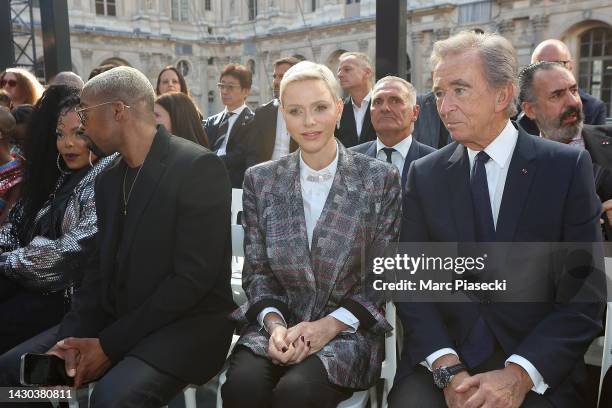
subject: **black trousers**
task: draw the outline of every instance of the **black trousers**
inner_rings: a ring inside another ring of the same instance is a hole
[[[443,392],[435,386],[431,372],[426,368],[422,366],[417,366],[412,373],[394,384],[388,398],[389,408],[409,408],[413,407],[418,408],[447,408]],[[471,375],[495,370],[502,369],[506,358],[501,350],[497,349],[493,355],[481,365],[470,371]],[[521,408],[551,408],[552,406],[543,396],[532,391],[531,390],[526,396]]]
[[[264,408],[268,407],[317,408],[335,408],[339,402],[349,398],[352,394],[353,390],[335,385],[329,382],[325,368],[319,358],[313,354],[297,365],[285,366],[275,365],[267,358],[256,355],[247,348],[239,346],[232,355],[227,373],[227,381],[222,387],[221,392],[224,408]]]
[[[128,356],[110,369],[102,378],[97,381],[93,392],[91,396],[90,407],[97,408],[115,408],[147,407],[156,408],[165,405],[185,387],[189,384],[173,376],[160,371],[140,359]],[[27,352],[44,353],[56,343],[58,326],[55,326],[14,348],[0,357],[0,386],[19,386],[20,355]],[[37,407],[50,407],[49,403],[31,404]],[[14,404],[15,408],[25,408],[25,404]],[[0,404],[3,408],[11,405]]]
[[[65,304],[64,293],[60,292],[46,295],[28,291],[22,288],[18,288],[9,295],[3,293],[4,297],[0,302],[0,344],[0,355],[30,338],[59,323],[65,314]],[[0,283],[5,283],[5,280],[0,280]]]

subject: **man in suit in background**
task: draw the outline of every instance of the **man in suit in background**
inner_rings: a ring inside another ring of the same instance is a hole
[[[246,99],[250,92],[252,81],[252,74],[245,66],[238,64],[228,64],[221,72],[218,86],[223,103],[225,107],[223,111],[206,119],[204,126],[211,148],[224,162],[229,173],[232,188],[241,188],[245,170],[248,147],[248,125],[252,120],[254,115],[250,108],[245,104]]]
[[[531,60],[531,64],[543,61],[556,62],[565,66],[568,70],[573,71],[573,64],[572,57],[567,47],[562,41],[554,39],[548,39],[537,45],[532,54]],[[584,115],[584,123],[591,125],[602,125],[606,123],[606,106],[602,101],[579,89],[578,91],[582,103],[582,107]],[[537,124],[526,115],[521,113],[517,119],[518,123],[529,133],[535,135],[539,134]]]
[[[575,146],[588,151],[594,164],[593,168],[595,179],[596,191],[602,202],[612,199],[612,125],[584,125],[582,103],[577,84],[573,74],[560,63],[543,61],[526,67],[519,76],[520,93],[519,98],[524,114],[537,124],[541,136],[547,139]],[[606,234],[608,239],[612,238],[609,234]]]
[[[274,160],[284,156],[296,150],[298,146],[289,135],[283,116],[279,108],[279,101],[280,83],[286,71],[292,66],[300,61],[294,57],[285,57],[275,61],[274,66],[273,79],[272,83],[273,87],[274,99],[267,103],[257,108],[255,112],[255,117],[249,126],[249,148],[246,161],[247,168],[259,163],[270,160]]]
[[[443,123],[438,113],[435,96],[432,91],[426,94],[417,96],[417,104],[420,108],[420,113],[415,125],[413,135],[415,139],[422,143],[437,149],[441,148],[452,142],[449,132]]]
[[[396,166],[400,172],[402,181],[403,189],[411,162],[435,151],[432,147],[420,143],[412,137],[415,122],[419,115],[419,107],[416,103],[416,90],[409,82],[401,78],[393,76],[388,76],[379,80],[375,85],[372,91],[371,112],[372,123],[377,135],[377,139],[355,146],[351,150],[385,161]]]
[[[402,242],[596,242],[601,240],[599,221],[601,205],[595,192],[590,156],[586,152],[530,135],[514,126],[510,119],[516,112],[515,84],[518,65],[514,49],[508,40],[497,34],[479,34],[465,31],[434,44],[431,60],[433,71],[433,90],[437,97],[439,113],[455,142],[413,163],[409,172],[404,201]],[[583,354],[601,329],[602,303],[558,303],[553,294],[564,288],[556,285],[542,295],[542,303],[503,303],[487,301],[486,297],[460,303],[398,303],[397,308],[404,330],[403,355],[389,400],[391,407],[501,406],[508,407],[583,407],[581,390],[586,380]],[[580,287],[580,281],[571,284]]]
[[[342,89],[349,94],[344,103],[344,108],[339,126],[336,130],[335,135],[345,147],[351,147],[369,141],[376,139],[376,133],[372,126],[370,115],[370,106],[371,90],[373,79],[373,72],[372,65],[367,55],[359,52],[346,52],[339,57],[338,78]]]

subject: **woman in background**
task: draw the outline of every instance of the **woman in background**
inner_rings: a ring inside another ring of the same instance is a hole
[[[184,78],[182,74],[173,66],[169,65],[162,69],[158,76],[157,80],[156,89],[156,95],[161,95],[168,92],[181,92],[191,97],[188,87]]]
[[[168,131],[174,135],[178,136],[202,145],[208,148],[208,140],[202,125],[201,118],[196,106],[190,97],[185,94],[178,92],[170,92],[157,97],[154,107],[154,112],[157,123],[165,126]]]
[[[17,200],[20,194],[20,184],[23,176],[22,167],[22,161],[11,153],[11,147],[9,143],[10,136],[14,130],[16,125],[14,117],[7,108],[0,107],[0,226],[4,223],[11,209]]]
[[[38,81],[35,76],[25,69],[19,68],[9,68],[0,74],[0,88],[5,90],[10,95],[13,107],[25,104],[29,104],[34,105],[42,95],[44,88]]]

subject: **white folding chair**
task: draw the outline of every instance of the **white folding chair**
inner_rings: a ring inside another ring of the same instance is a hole
[[[606,374],[612,365],[612,302],[608,302],[606,310],[606,321],[605,334],[603,344],[603,354],[601,360],[601,373],[599,379],[599,385],[598,404],[601,393],[601,387]],[[612,275],[612,258],[605,258],[606,278]]]

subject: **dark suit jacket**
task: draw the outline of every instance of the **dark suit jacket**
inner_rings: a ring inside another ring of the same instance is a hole
[[[584,123],[590,125],[602,125],[606,124],[606,119],[607,115],[605,103],[580,89],[579,90],[579,94],[583,105]],[[528,133],[535,135],[539,135],[540,133],[539,129],[535,121],[526,116],[523,111],[517,117],[518,124]]]
[[[225,155],[220,156],[228,170],[232,188],[236,188],[241,189],[246,165],[246,160],[248,148],[248,124],[254,119],[254,114],[247,106],[239,115],[231,130],[227,143]],[[204,123],[204,128],[208,138],[210,146],[214,146],[216,141],[220,135],[218,132],[221,120],[223,116],[223,111],[206,119]]]
[[[412,162],[435,151],[436,149],[418,142],[413,138],[411,145],[404,162],[404,165],[401,176],[402,189],[404,189],[406,185],[408,171]],[[351,148],[350,150],[375,158],[377,157],[376,140],[367,142]]]
[[[248,137],[249,145],[246,162],[246,168],[262,162],[270,160],[273,154],[276,137],[277,116],[279,107],[274,103],[275,99],[261,106],[256,109],[254,118],[249,125],[249,135]],[[292,138],[290,138],[290,152],[295,151],[298,147]]]
[[[98,177],[96,187],[96,205],[98,220],[99,273],[89,273],[71,312],[63,319],[59,337],[98,337],[106,355],[116,364],[128,354],[139,358],[156,368],[191,383],[200,384],[214,376],[223,365],[231,340],[234,324],[226,317],[234,307],[230,283],[230,214],[231,192],[227,173],[219,158],[207,149],[181,138],[172,136],[160,125],[141,171],[135,182],[125,219],[120,230],[123,206],[121,189],[126,165],[121,161]]]
[[[380,365],[384,357],[384,334],[391,329],[376,299],[369,296],[361,274],[362,250],[376,252],[378,246],[397,240],[399,233],[401,205],[401,192],[398,172],[395,166],[348,151],[340,143],[337,172],[320,218],[313,232],[311,250],[309,250],[300,185],[299,152],[248,169],[245,176],[243,204],[246,254],[243,273],[243,286],[248,299],[233,315],[238,319],[250,322],[242,331],[238,344],[247,347],[260,356],[267,357],[268,337],[257,322],[257,315],[267,306],[277,307],[291,326],[303,321],[316,321],[340,307],[344,307],[359,319],[360,324],[356,333],[344,333],[333,339],[315,354],[323,364],[331,382],[342,387],[367,389],[380,377]]]
[[[370,111],[370,105],[368,105],[363,121],[362,129],[360,135],[357,134],[357,130],[351,97],[350,96],[344,99],[344,107],[340,122],[340,127],[335,130],[335,135],[345,147],[351,147],[367,141],[376,140],[376,132],[375,132],[371,122]]]
[[[401,378],[434,351],[447,347],[459,350],[477,318],[482,315],[506,355],[517,354],[527,359],[537,368],[550,388],[545,395],[557,408],[582,406],[579,388],[586,378],[583,356],[590,343],[600,333],[603,304],[597,303],[554,304],[552,298],[550,303],[419,303],[399,303],[398,310],[405,332],[403,356],[397,378]],[[520,130],[509,168],[497,224],[496,237],[499,242],[597,242],[601,240],[599,221],[601,203],[595,193],[591,161],[587,152],[533,136]],[[469,161],[466,148],[456,142],[413,163],[409,172],[403,212],[402,241],[417,242],[473,242],[475,238],[473,209],[469,183]]]
[[[447,129],[439,116],[437,109],[436,100],[432,91],[426,94],[417,96],[417,103],[420,107],[420,112],[414,127],[413,137],[420,142],[437,149],[447,145],[453,141]]]

